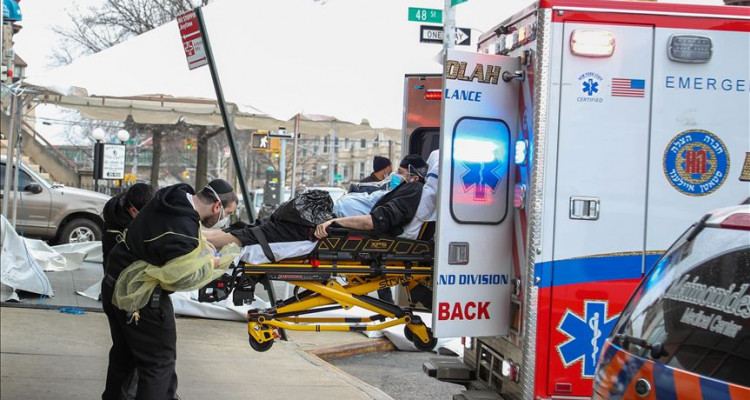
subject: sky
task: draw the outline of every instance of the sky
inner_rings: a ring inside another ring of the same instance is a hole
[[[345,52],[350,55],[346,62],[354,66],[369,63],[380,55],[377,49],[362,48],[361,42],[371,43],[373,37],[385,45],[394,63],[412,63],[415,58],[426,60],[429,67],[406,72],[439,72],[440,66],[432,60],[440,51],[440,45],[418,43],[419,23],[406,21],[408,7],[443,8],[444,0],[327,0],[323,1],[287,0],[282,1],[216,0],[211,5],[235,7],[257,15],[247,15],[247,23],[262,23],[264,19],[270,19],[267,37],[259,37],[246,40],[242,37],[232,36],[233,27],[222,27],[226,34],[216,29],[212,35],[212,43],[218,53],[222,46],[234,46],[229,50],[253,55],[253,47],[269,47],[278,60],[287,60],[287,53]],[[15,51],[28,63],[27,76],[43,75],[52,68],[49,56],[58,42],[52,28],[57,25],[70,26],[67,12],[76,6],[82,9],[92,5],[100,4],[102,0],[23,0],[21,4],[23,15],[23,29],[15,38]],[[480,34],[530,4],[530,0],[470,0],[455,7],[457,26],[472,28],[472,46]],[[280,4],[293,4],[311,14],[342,23],[319,24],[313,29],[344,37],[342,48],[332,49],[326,48],[326,43],[312,42],[287,24],[293,25],[306,16],[294,15],[295,8],[279,13]],[[192,86],[200,86],[200,90],[193,88],[184,92],[176,91],[174,95],[191,95],[195,90],[203,97],[212,97],[212,87],[205,68],[191,72]],[[237,82],[248,68],[236,64],[228,66],[219,65],[221,74],[236,79],[223,81],[227,97],[232,96],[232,89],[245,90]],[[124,68],[142,71],[162,67],[165,61],[159,59],[159,52],[144,52],[143,60],[123,62]],[[150,90],[148,73],[143,79],[138,79],[140,93],[123,93],[127,95],[154,93],[166,93],[170,88],[159,85],[164,82],[163,74],[151,78],[156,89]],[[99,88],[100,94],[110,89],[107,73],[120,65],[116,62],[102,69]],[[325,96],[317,94],[325,90],[311,84],[308,95],[315,100],[313,93],[324,101],[307,101],[321,109],[325,109]],[[58,136],[62,126],[42,125],[38,120],[37,128],[45,136]],[[683,0],[682,2],[701,4],[721,4],[721,0]],[[37,116],[51,115],[50,119],[56,119],[55,112],[39,107]],[[268,85],[300,85],[299,81],[286,82],[276,79]],[[186,69],[183,55],[178,57],[174,68]],[[206,16],[209,33],[214,22],[207,7]],[[169,48],[180,47],[176,34],[174,40],[169,39]],[[382,20],[373,19],[370,14],[386,15]],[[343,80],[333,85],[351,85],[350,80]],[[133,47],[139,41],[135,39],[125,45]],[[236,25],[242,24],[242,19],[233,16]],[[391,92],[389,98],[400,94]],[[391,73],[389,80],[396,81]]]
[[[102,4],[102,0],[75,0],[71,1],[53,0],[22,0],[21,5],[23,16],[23,29],[17,36],[15,46],[16,50],[25,60],[29,65],[27,72],[31,74],[41,73],[51,68],[48,56],[57,44],[57,38],[52,29],[55,25],[70,26],[70,21],[66,11],[73,10],[77,7],[84,9],[92,5]],[[456,7],[457,25],[477,29],[471,33],[475,37],[509,16],[532,2],[528,0],[470,0]],[[443,0],[369,0],[368,2],[394,2],[402,3],[403,7],[421,7],[442,9],[444,5]],[[722,0],[669,0],[663,2],[722,5]],[[364,25],[370,30],[378,29],[378,25],[362,17]],[[345,0],[326,0],[325,3],[340,1]],[[381,34],[388,36],[388,31],[384,30]],[[341,18],[350,18],[350,16],[342,15]],[[221,2],[226,0],[214,0],[214,2]]]

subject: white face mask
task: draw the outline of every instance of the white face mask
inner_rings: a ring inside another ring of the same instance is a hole
[[[216,224],[212,227],[221,229],[226,227],[229,224],[230,216],[228,215],[218,220]]]

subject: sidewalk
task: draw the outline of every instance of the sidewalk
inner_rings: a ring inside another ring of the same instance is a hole
[[[293,398],[316,399],[391,399],[387,394],[333,367],[311,352],[315,349],[345,346],[372,340],[356,333],[344,332],[288,332],[290,342],[276,341],[269,351],[262,353],[255,352],[249,347],[246,323],[240,322],[186,318],[177,318],[178,340],[177,372],[179,380],[179,393],[183,400],[212,399],[288,399]],[[87,312],[82,315],[63,314],[56,310],[0,307],[0,399],[99,399],[105,383],[108,350],[111,343],[105,314],[98,312]]]

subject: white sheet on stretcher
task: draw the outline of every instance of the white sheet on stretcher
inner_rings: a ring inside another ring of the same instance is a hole
[[[289,258],[303,256],[312,252],[316,245],[316,242],[306,241],[297,241],[295,242],[286,242],[270,243],[269,245],[277,262]],[[244,247],[237,259],[235,259],[235,265],[240,260],[252,265],[266,264],[271,262],[265,255],[260,245],[252,245]]]

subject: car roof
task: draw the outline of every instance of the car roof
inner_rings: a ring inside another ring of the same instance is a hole
[[[722,208],[714,211],[707,215],[705,224],[707,227],[733,229],[750,230],[750,203]]]

